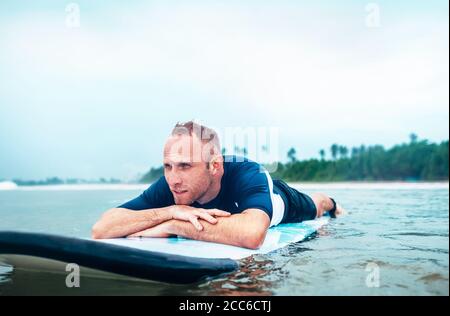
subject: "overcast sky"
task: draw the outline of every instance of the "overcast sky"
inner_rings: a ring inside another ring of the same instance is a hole
[[[278,130],[278,151],[281,160],[285,160],[287,150],[294,146],[300,159],[320,156],[317,152],[335,142],[348,146],[381,144],[387,147],[407,140],[411,131],[436,143],[449,138],[449,36],[448,1],[378,1],[372,4],[367,1],[264,1],[78,1],[68,7],[69,1],[7,1],[0,1],[0,178],[38,179],[52,176],[89,178],[114,177],[129,179],[161,163],[164,140],[175,122],[194,119],[223,131],[228,127],[274,128]]]

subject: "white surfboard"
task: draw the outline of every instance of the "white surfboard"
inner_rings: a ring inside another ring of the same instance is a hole
[[[237,260],[245,258],[255,254],[266,254],[286,246],[292,243],[303,241],[310,236],[329,221],[329,217],[325,216],[318,219],[292,224],[281,224],[269,229],[263,244],[259,249],[254,250],[216,243],[199,241],[182,238],[125,238],[97,240],[59,236],[36,233],[8,232],[0,232],[0,261],[12,266],[16,269],[23,269],[67,274],[66,267],[68,263],[75,263],[82,268],[82,275],[93,277],[116,278],[130,278],[138,280],[148,280],[172,283],[188,283],[195,282],[205,277],[211,277],[236,270],[239,265]]]

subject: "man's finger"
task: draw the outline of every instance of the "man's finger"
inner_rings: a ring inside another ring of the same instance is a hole
[[[214,216],[230,216],[231,214],[232,213],[216,209],[210,209],[205,211],[207,212],[207,213]]]
[[[217,219],[211,216],[210,214],[202,212],[198,212],[196,215],[203,219],[212,224],[216,224],[217,223]]]
[[[196,216],[190,216],[189,219],[189,221],[193,224],[196,229],[200,231],[203,230],[203,227],[199,222]]]

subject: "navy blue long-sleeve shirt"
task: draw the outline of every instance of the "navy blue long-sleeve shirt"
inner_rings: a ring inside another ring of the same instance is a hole
[[[221,187],[217,196],[208,203],[202,204],[195,202],[190,206],[199,208],[210,209],[215,208],[237,214],[251,208],[260,210],[266,213],[271,220],[271,225],[277,225],[282,221],[285,210],[285,204],[267,171],[259,164],[246,158],[234,156],[224,156],[224,172],[221,182]],[[121,205],[118,207],[134,210],[140,210],[165,207],[175,204],[174,198],[166,180],[164,176],[155,182],[139,196]]]

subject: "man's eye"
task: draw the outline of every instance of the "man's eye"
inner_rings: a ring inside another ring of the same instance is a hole
[[[181,167],[183,169],[187,169],[191,167],[190,165],[186,164],[182,164]]]

